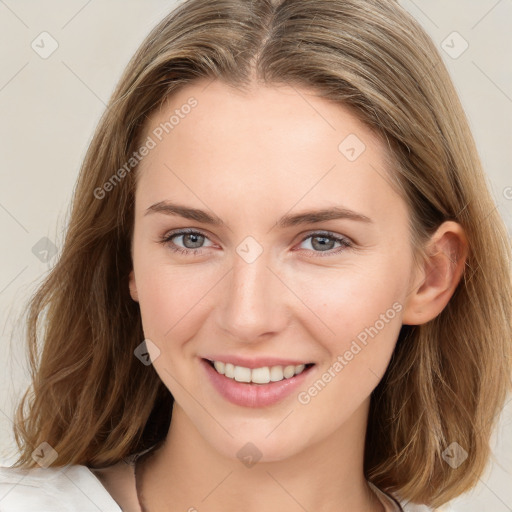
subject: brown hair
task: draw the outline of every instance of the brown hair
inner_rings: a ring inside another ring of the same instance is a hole
[[[147,118],[171,94],[198,78],[218,79],[242,89],[258,80],[266,84],[288,84],[310,88],[322,97],[349,107],[389,144],[397,180],[410,210],[412,244],[421,256],[425,242],[445,219],[462,224],[470,246],[464,274],[444,311],[425,325],[402,327],[388,370],[372,395],[365,452],[365,476],[379,488],[400,494],[406,500],[438,506],[476,485],[490,456],[489,439],[511,383],[512,298],[509,265],[511,260],[510,241],[490,195],[463,109],[439,53],[420,25],[393,0],[212,0],[189,0],[182,3],[155,27],[130,61],[115,90],[88,149],[75,190],[68,229],[59,261],[31,300],[27,321],[33,384],[18,408],[15,435],[21,454],[16,466],[34,467],[31,452],[42,442],[48,442],[59,454],[54,464],[109,465],[166,437],[173,399],[151,366],[145,367],[133,354],[144,337],[138,304],[129,296],[130,248],[134,219],[135,167],[101,199],[94,192],[108,182],[138,148]],[[460,469],[453,469],[442,460],[442,452],[454,440],[469,453]]]

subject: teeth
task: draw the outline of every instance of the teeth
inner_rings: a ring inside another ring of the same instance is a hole
[[[218,373],[223,374],[225,373],[225,366],[226,366],[224,362],[216,361],[214,362],[214,366]]]
[[[234,378],[234,365],[230,363],[226,363],[225,366],[225,373],[224,371],[225,376],[230,378]]]
[[[238,366],[234,366],[234,379],[239,382],[251,382],[251,370],[247,368]]]
[[[303,372],[305,368],[305,364],[284,366],[263,367],[252,369],[218,361],[213,362],[215,368],[218,373],[235,380],[239,382],[263,384],[280,381],[284,379],[288,379]]]
[[[250,370],[249,369],[245,369],[248,370],[251,376],[251,381],[255,383],[264,384],[269,383],[270,381],[270,371],[269,367],[261,367],[263,368],[258,368]]]

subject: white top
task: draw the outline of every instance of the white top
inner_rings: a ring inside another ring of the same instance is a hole
[[[98,512],[119,512],[123,510],[109,493],[95,474],[88,467],[81,465],[71,465],[62,467],[39,468],[25,470],[16,468],[0,467],[0,512]],[[399,512],[400,508],[389,496],[370,483],[385,507],[387,512]],[[403,512],[434,512],[429,508],[423,505],[407,504],[399,500]]]
[[[25,470],[0,467],[0,512],[69,512],[73,511],[88,512],[121,512],[121,509],[91,470],[85,466],[75,465],[56,468],[41,468]]]

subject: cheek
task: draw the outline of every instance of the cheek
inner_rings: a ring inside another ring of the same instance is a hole
[[[138,296],[145,336],[155,342],[161,349],[168,347],[170,340],[186,340],[195,333],[202,320],[202,301],[215,282],[216,272],[212,269],[201,269],[191,266],[171,266],[156,260],[152,261],[148,257],[146,261],[141,260],[139,265],[136,269]]]
[[[348,264],[344,267],[316,270],[315,275],[297,272],[294,278],[294,290],[309,309],[309,314],[303,314],[302,317],[314,337],[323,339],[328,344],[329,352],[343,350],[351,341],[359,336],[364,343],[364,329],[375,325],[379,331],[387,331],[388,324],[400,324],[400,316],[402,291],[405,285],[405,274],[400,272],[392,257],[374,257],[357,264]]]
[[[301,294],[308,299],[306,303],[318,316],[308,314],[305,324],[311,337],[323,348],[324,355],[315,380],[309,383],[307,387],[298,391],[297,400],[304,408],[304,412],[323,417],[325,431],[333,430],[350,416],[372,392],[383,377],[395,347],[401,326],[402,297],[401,290],[406,281],[395,278],[400,274],[389,272],[389,266],[382,263],[374,266],[366,265],[364,269],[342,269],[329,279],[318,279],[304,284]]]
[[[406,285],[406,273],[399,271],[406,266],[391,255],[369,258],[362,264],[347,266],[327,272],[318,272],[316,278],[298,282],[298,292],[315,315],[310,313],[302,315],[303,323],[312,339],[324,349],[317,379],[311,389],[301,389],[297,398],[300,404],[311,403],[316,410],[330,410],[332,427],[346,419],[346,415],[352,412],[369,396],[384,374],[394,350],[401,326],[401,318],[403,290]],[[332,409],[332,403],[344,404],[342,408]]]

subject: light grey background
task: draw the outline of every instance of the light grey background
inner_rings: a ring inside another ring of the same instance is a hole
[[[58,257],[52,254],[52,243],[59,251],[67,219],[69,204],[80,164],[96,124],[125,65],[149,30],[177,4],[171,0],[49,0],[42,2],[23,0],[0,0],[0,145],[2,159],[0,165],[0,223],[2,238],[0,285],[2,371],[0,375],[0,459],[5,465],[13,460],[12,420],[14,403],[29,382],[24,355],[23,326],[14,322],[35,287],[47,273]],[[402,0],[402,4],[419,20],[439,47],[451,73],[469,118],[488,177],[488,182],[499,210],[512,234],[512,128],[512,67],[509,56],[512,49],[512,0]],[[494,457],[476,489],[444,507],[442,511],[497,512],[512,511],[512,402],[510,398],[492,440]],[[51,49],[52,39],[59,46],[47,59],[40,56]]]

